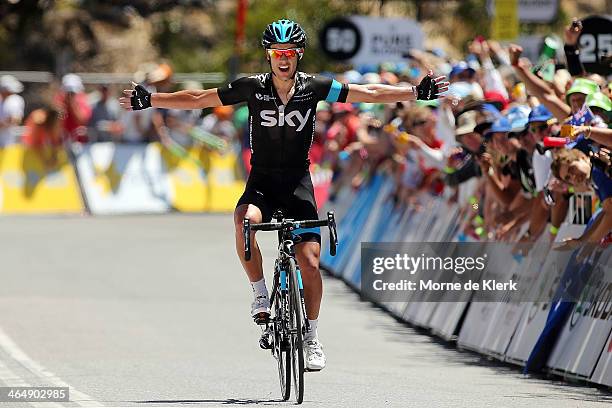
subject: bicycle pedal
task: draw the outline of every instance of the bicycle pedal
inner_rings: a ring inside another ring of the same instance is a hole
[[[270,318],[270,316],[269,314],[264,312],[261,312],[259,313],[253,317],[255,323],[259,325],[264,325],[268,323]]]

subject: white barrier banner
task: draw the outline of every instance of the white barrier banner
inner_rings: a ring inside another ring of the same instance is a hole
[[[612,386],[612,330],[605,344],[597,365],[591,378],[591,381],[598,384],[603,384],[608,386]]]
[[[510,342],[514,337],[521,321],[526,312],[531,307],[531,302],[517,302],[522,299],[514,299],[509,295],[506,303],[500,303],[499,311],[499,318],[492,321],[491,334],[485,341],[482,348],[489,354],[499,356],[502,360],[508,349]],[[547,281],[554,281],[550,275],[545,273],[542,267],[543,261],[547,252],[547,242],[541,241],[531,248],[529,256],[514,255],[513,259],[515,267],[512,277],[514,279],[522,285],[533,288],[538,279],[543,279]]]
[[[603,284],[584,286],[583,297],[590,300],[575,303],[575,304],[560,335],[553,351],[546,365],[553,370],[561,372],[565,375],[586,378],[590,378],[604,348],[612,327],[612,281],[608,281]],[[612,261],[609,255],[610,251],[591,254],[589,261],[602,267],[609,266]],[[593,273],[599,273],[600,269],[596,267]],[[571,271],[576,274],[580,271]],[[606,276],[602,271],[602,276]]]
[[[530,357],[529,369],[540,369],[545,361],[550,369],[565,376],[578,377],[602,384],[612,384],[612,283],[593,274],[593,280],[584,281],[588,274],[601,273],[612,260],[610,253],[595,248],[589,255],[590,262],[574,261],[572,252],[551,252],[547,233],[535,245],[531,245],[529,255],[520,255],[517,250],[493,251],[488,260],[488,268],[499,281],[515,281],[528,289],[517,298],[509,290],[495,301],[479,301],[474,292],[466,291],[465,298],[429,298],[429,294],[408,291],[395,301],[379,301],[390,313],[403,320],[425,328],[446,339],[453,339],[459,330],[457,342],[460,347],[474,350],[502,360],[524,365]],[[419,195],[410,207],[394,206],[386,198],[392,185],[387,178],[375,188],[363,190],[352,196],[342,190],[344,208],[338,208],[336,212],[346,214],[345,225],[356,238],[347,247],[351,253],[337,266],[336,275],[342,275],[355,289],[360,290],[358,268],[360,261],[359,241],[398,243],[398,254],[411,243],[442,242],[448,243],[448,256],[454,256],[452,240],[473,241],[465,232],[467,223],[471,222],[477,207],[450,204],[443,198]],[[591,287],[585,287],[578,302],[545,302],[539,299],[550,299],[561,294],[572,294],[571,288],[580,283],[591,281]],[[584,231],[585,226],[564,223],[557,235],[557,242],[569,237],[579,237]],[[391,269],[386,274],[388,281],[398,281],[401,269]],[[471,195],[464,189],[461,202],[471,202]]]
[[[513,326],[513,319],[508,317],[506,311],[508,304],[501,302],[477,302],[471,304],[467,315],[460,332],[458,339],[458,345],[465,348],[489,354],[491,353],[491,348],[497,349],[490,344],[495,344],[495,339],[497,335],[495,331],[498,320],[503,320],[502,325],[509,326]],[[488,258],[488,269],[501,274],[504,278],[499,279],[503,281],[507,281],[517,274],[521,265],[513,257],[511,253],[504,253],[496,252]]]
[[[527,360],[546,324],[547,319],[551,306],[550,302],[525,302],[523,310],[519,321],[506,351],[505,360],[511,362],[524,365]],[[532,285],[533,294],[531,295],[534,299],[545,297],[552,298],[558,286],[559,276],[552,277],[545,273],[539,273],[550,269],[549,263],[554,262],[552,258],[547,258],[547,237],[545,235],[530,252],[531,262],[531,272],[536,274],[536,278]]]
[[[89,210],[94,214],[133,213],[158,213],[165,212],[170,210],[169,198],[170,190],[168,178],[162,173],[162,164],[158,149],[151,145],[122,145],[111,143],[96,143],[96,144],[81,146],[80,151],[75,151],[76,161],[76,167]]]

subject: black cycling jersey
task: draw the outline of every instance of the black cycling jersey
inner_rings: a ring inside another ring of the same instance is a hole
[[[309,164],[308,155],[314,136],[314,128],[317,102],[324,100],[328,102],[345,102],[348,92],[348,86],[333,79],[322,76],[297,72],[295,78],[295,91],[287,105],[283,105],[273,85],[271,73],[259,74],[238,79],[223,87],[218,88],[218,95],[224,106],[247,101],[249,110],[249,134],[252,154],[250,163],[254,168],[265,169],[307,169]]]

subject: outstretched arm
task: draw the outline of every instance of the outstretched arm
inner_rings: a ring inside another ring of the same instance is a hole
[[[449,83],[444,81],[444,75],[433,79],[433,73],[431,70],[428,75],[424,77],[420,84],[416,86],[395,86],[380,84],[371,84],[365,85],[353,84],[349,84],[348,93],[346,102],[390,103],[418,99],[436,99],[440,97],[442,93],[447,92]]]
[[[170,93],[149,93],[145,88],[140,85],[133,84],[135,88],[124,91],[124,97],[119,98],[119,102],[122,107],[127,110],[138,110],[150,107],[173,109],[182,109],[189,110],[220,106],[222,103],[218,95],[217,88],[202,90],[186,90]]]
[[[172,93],[153,93],[151,99],[152,106],[155,107],[173,109],[184,109],[188,110],[193,109],[201,109],[218,106],[222,105],[217,92],[217,88],[211,88],[213,89],[199,90],[184,90]]]

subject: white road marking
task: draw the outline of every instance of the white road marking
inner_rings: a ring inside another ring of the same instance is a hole
[[[30,387],[31,385],[21,378],[11,370],[0,360],[0,379],[6,386],[11,387]],[[41,407],[39,408],[49,407],[53,408],[58,407],[64,407],[61,404],[53,402],[24,402],[24,404],[28,404],[35,407]]]
[[[104,405],[83,392],[79,391],[65,382],[60,378],[32,359],[0,328],[0,349],[3,349],[10,357],[18,362],[33,374],[38,377],[50,386],[65,387],[69,387],[70,401],[84,407],[100,407]],[[47,407],[49,403],[45,403]],[[14,378],[14,375],[9,377]]]

